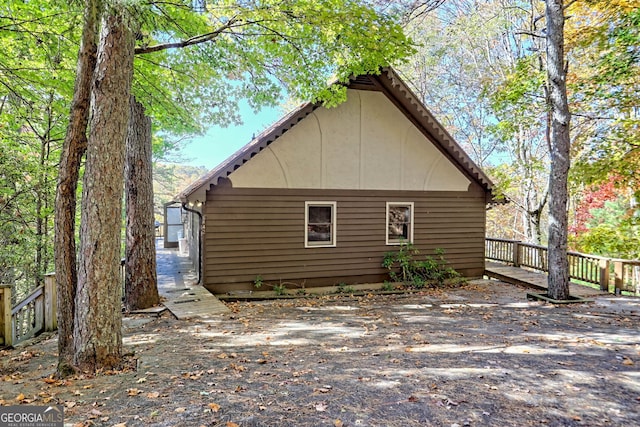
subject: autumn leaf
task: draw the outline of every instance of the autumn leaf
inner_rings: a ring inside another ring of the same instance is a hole
[[[343,423],[340,419],[336,419],[334,422],[334,427],[343,427],[344,424]]]
[[[240,365],[233,363],[232,363],[228,366],[237,372],[242,372],[246,370],[246,367],[242,366],[244,365]]]
[[[152,399],[158,398],[160,395],[160,393],[156,391],[152,392],[150,392],[146,394],[146,397]]]
[[[324,402],[319,402],[314,406],[315,410],[319,412],[323,412],[327,410],[327,404]]]
[[[239,425],[233,422],[227,422],[226,425],[226,427],[240,427]]]
[[[126,390],[128,395],[130,396],[134,396],[138,395],[143,392],[142,391],[136,388],[130,388]]]
[[[174,412],[178,413],[182,413],[186,412],[186,408],[182,407],[179,407],[175,409]]]
[[[17,401],[21,401],[25,400],[25,395],[22,393],[20,393],[16,398],[15,400]]]
[[[221,406],[215,403],[209,403],[208,405],[209,409],[213,412],[217,412],[220,410]]]

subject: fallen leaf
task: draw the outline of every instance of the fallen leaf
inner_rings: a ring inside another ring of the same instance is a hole
[[[160,393],[156,391],[152,392],[150,392],[146,394],[146,397],[152,399],[158,398],[160,395]]]
[[[226,425],[226,427],[240,427],[239,425],[233,422],[227,422]]]
[[[318,403],[314,406],[316,411],[321,412],[323,412],[327,410],[327,405],[325,402],[321,402],[319,403]]]
[[[128,395],[130,396],[134,396],[139,395],[142,391],[136,388],[130,388],[126,390]]]
[[[91,419],[96,419],[103,415],[101,412],[96,409],[92,409],[89,414],[88,418]]]
[[[16,398],[15,400],[17,401],[21,401],[25,399],[25,395],[22,393],[20,393]]]
[[[240,365],[233,363],[232,363],[228,366],[237,372],[242,372],[246,370],[246,367],[242,366],[244,365]]]
[[[625,358],[622,363],[625,365],[631,366],[629,365],[634,365],[634,364],[633,360],[629,359],[630,358]]]
[[[120,424],[116,424],[111,427],[127,427],[126,424],[127,423],[118,423]]]
[[[343,423],[340,419],[336,419],[334,422],[334,427],[343,427],[344,424]]]
[[[175,409],[174,412],[178,413],[182,413],[186,412],[186,408],[182,407],[179,407]]]
[[[208,405],[209,409],[213,412],[217,412],[220,410],[221,406],[215,403],[209,403]]]

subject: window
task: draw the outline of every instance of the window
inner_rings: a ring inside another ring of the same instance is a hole
[[[387,220],[387,232],[386,245],[395,245],[405,243],[413,243],[413,216],[414,206],[413,202],[387,202],[386,208]]]
[[[336,202],[305,202],[306,213],[305,230],[305,247],[332,247],[336,246]]]

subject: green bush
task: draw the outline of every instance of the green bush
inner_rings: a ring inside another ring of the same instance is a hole
[[[419,260],[419,250],[410,243],[403,243],[397,252],[393,251],[385,253],[382,264],[389,272],[390,279],[394,282],[400,282],[409,287],[419,289],[426,287],[424,286],[443,285],[447,280],[460,278],[460,274],[451,267],[447,267],[443,249],[435,249],[435,257],[426,256]]]
[[[395,284],[391,282],[386,280],[383,282],[382,289],[384,291],[391,291],[395,290]]]
[[[286,285],[283,283],[273,284],[265,283],[263,279],[260,275],[257,275],[253,282],[256,289],[260,289],[263,285],[270,286],[273,290],[276,295],[279,296],[286,294],[286,289],[287,291]]]
[[[338,293],[347,293],[351,294],[355,292],[355,288],[352,286],[350,286],[343,282],[342,282],[337,285],[337,289]]]

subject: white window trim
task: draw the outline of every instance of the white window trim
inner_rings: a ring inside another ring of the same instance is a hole
[[[336,221],[337,215],[337,201],[305,201],[305,209],[304,216],[305,214],[304,241],[304,247],[307,248],[336,247],[337,243],[337,225]],[[308,212],[310,206],[332,206],[332,219],[331,217],[332,225],[332,234],[330,243],[318,242],[320,243],[309,243],[308,238],[308,221],[309,217]]]
[[[414,239],[414,202],[386,202],[385,236],[386,244],[390,246],[395,245],[400,245],[404,243],[413,243]],[[389,208],[392,206],[410,206],[410,218],[409,239],[406,241],[389,241]]]

